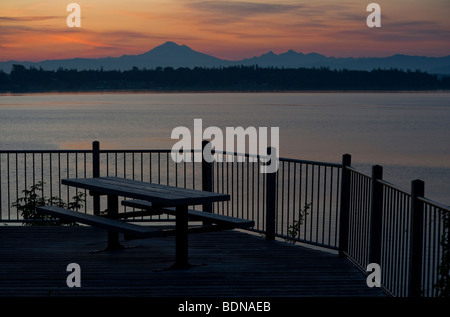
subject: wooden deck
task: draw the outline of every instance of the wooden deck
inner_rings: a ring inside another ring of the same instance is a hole
[[[123,245],[139,245],[139,247],[121,250],[90,253],[89,251],[105,248],[107,242],[106,231],[89,227],[27,227],[11,226],[0,226],[0,296],[14,297],[18,296],[39,297],[53,296],[152,297],[299,297],[307,296],[318,297],[348,296],[352,297],[367,296],[371,297],[386,296],[380,289],[367,287],[364,275],[348,261],[334,254],[277,241],[267,241],[261,237],[235,230],[191,235],[189,243],[190,258],[191,264],[205,264],[185,270],[157,271],[168,267],[174,262],[174,237],[127,241]],[[65,280],[70,273],[65,271],[68,263],[78,263],[81,268],[81,288],[68,288]]]

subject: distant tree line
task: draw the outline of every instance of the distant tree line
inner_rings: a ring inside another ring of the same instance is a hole
[[[98,91],[111,90],[185,91],[288,91],[311,90],[450,90],[450,76],[439,77],[435,75],[420,71],[404,71],[396,69],[385,70],[377,69],[370,71],[342,70],[331,70],[327,68],[282,68],[250,66],[237,66],[214,68],[175,68],[170,67],[150,69],[139,69],[135,67],[128,71],[110,70],[77,70],[71,69],[45,70],[32,67],[26,68],[22,65],[13,65],[10,74],[0,71],[0,92]]]

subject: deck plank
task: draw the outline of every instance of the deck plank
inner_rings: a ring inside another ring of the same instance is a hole
[[[223,297],[232,296],[255,297],[285,297],[386,296],[380,289],[367,287],[364,275],[348,261],[332,253],[284,243],[280,241],[267,241],[261,237],[236,230],[197,234],[189,237],[190,262],[206,264],[185,270],[165,271],[156,271],[170,266],[174,260],[175,242],[173,237],[123,241],[124,245],[137,245],[141,247],[122,250],[93,253],[89,251],[103,248],[106,244],[106,235],[104,230],[88,227],[39,227],[1,226],[0,231],[0,296],[92,296],[113,297],[117,296],[156,297]],[[68,263],[78,263],[81,268],[81,288],[69,288],[66,284]]]

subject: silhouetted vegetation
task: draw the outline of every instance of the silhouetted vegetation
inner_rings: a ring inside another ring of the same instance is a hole
[[[304,208],[299,210],[298,213],[298,219],[295,219],[295,214],[293,224],[289,226],[288,231],[288,238],[284,240],[289,243],[294,244],[296,243],[296,239],[298,239],[304,219],[308,213],[308,211],[311,207],[312,203],[306,204],[308,203],[305,203]]]
[[[294,69],[272,68],[261,68],[257,66],[238,66],[215,68],[173,68],[139,69],[135,67],[127,71],[81,70],[60,69],[53,71],[34,68],[26,68],[21,65],[13,65],[12,72],[8,74],[0,71],[0,92],[94,91],[113,90],[185,91],[286,91],[309,90],[427,90],[450,89],[450,76],[440,77],[420,71],[403,71],[396,69],[385,70],[379,69],[369,71],[331,70],[327,68],[302,68]]]
[[[434,286],[437,287],[439,296],[449,298],[450,296],[450,213],[443,212],[442,216],[443,220],[443,232],[441,236],[441,244],[442,250],[441,263],[439,267],[439,278],[437,284]]]
[[[40,182],[23,191],[22,192],[24,196],[17,199],[18,200],[10,205],[20,211],[23,218],[23,224],[28,226],[39,225],[69,225],[73,226],[78,224],[77,223],[63,220],[61,219],[55,219],[47,215],[41,215],[36,210],[37,207],[48,206],[55,206],[76,210],[82,208],[85,201],[85,194],[79,191],[76,196],[73,197],[71,202],[66,203],[60,198],[55,196],[48,198],[42,195],[44,190],[44,182]]]

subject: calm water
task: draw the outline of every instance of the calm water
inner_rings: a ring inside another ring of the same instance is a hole
[[[171,148],[176,141],[170,139],[172,128],[183,126],[193,129],[194,118],[203,118],[203,127],[216,126],[225,131],[225,127],[280,127],[280,156],[321,161],[340,162],[342,154],[348,153],[352,154],[353,165],[366,172],[370,171],[370,166],[377,163],[384,166],[385,179],[408,190],[412,179],[420,178],[425,181],[427,196],[450,206],[450,93],[202,93],[159,94],[141,93],[0,95],[0,150],[35,149],[90,149],[92,140],[99,140],[103,149],[128,149]]]

